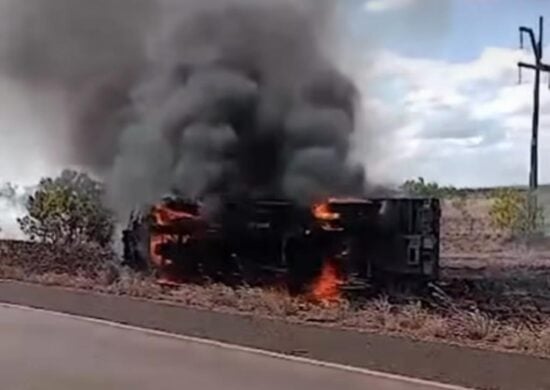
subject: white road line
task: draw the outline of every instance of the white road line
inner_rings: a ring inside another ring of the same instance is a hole
[[[408,384],[430,386],[437,387],[433,390],[474,390],[468,388],[431,381],[413,378],[396,374],[392,374],[356,367],[341,364],[326,362],[309,358],[292,356],[265,350],[248,347],[196,337],[188,336],[156,330],[88,317],[19,305],[0,302],[0,307],[16,309],[46,314],[100,325],[162,337],[175,339],[234,351],[260,355],[277,359],[300,363],[365,375],[377,378],[391,380],[400,381]]]

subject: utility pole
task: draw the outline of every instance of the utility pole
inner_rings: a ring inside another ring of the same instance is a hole
[[[528,35],[535,58],[535,63],[531,64],[520,62],[518,63],[519,71],[519,81],[521,84],[522,69],[526,68],[535,71],[534,100],[534,105],[532,123],[532,134],[530,164],[529,195],[529,220],[533,227],[536,227],[536,221],[538,205],[537,198],[537,193],[539,182],[538,165],[539,161],[538,154],[539,125],[540,107],[540,90],[541,72],[546,72],[550,73],[550,66],[542,62],[543,54],[543,45],[544,23],[542,15],[539,19],[539,24],[538,39],[536,38],[535,33],[532,28],[522,27],[519,28],[520,36],[520,45],[523,50],[524,44],[524,36]]]

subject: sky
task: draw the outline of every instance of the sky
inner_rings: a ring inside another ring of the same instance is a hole
[[[526,39],[525,50],[519,50],[519,25],[537,28],[539,15],[546,15],[550,23],[550,1],[542,0],[352,0],[347,4],[348,32],[366,65],[356,70],[363,95],[363,105],[367,121],[377,135],[387,140],[384,154],[367,163],[372,175],[379,179],[388,178],[396,182],[418,176],[445,184],[460,186],[486,186],[528,183],[528,175],[533,91],[533,78],[529,71],[524,71],[522,84],[518,84],[517,60],[532,61],[530,45]],[[540,163],[541,182],[550,182],[550,92],[548,86],[548,76],[544,76],[541,92]]]
[[[546,58],[550,63],[550,0],[340,0],[344,13],[344,39],[354,55],[343,57],[362,94],[363,120],[358,129],[357,157],[364,162],[372,180],[395,183],[421,176],[428,180],[459,186],[486,186],[527,183],[528,175],[532,104],[532,75],[527,70],[523,75],[523,84],[518,84],[517,60],[532,61],[532,54],[527,48],[520,52],[518,26],[523,25],[536,27],[539,15],[548,16],[546,40],[548,44]],[[63,166],[62,129],[67,126],[63,106],[49,93],[19,88],[9,81],[0,79],[0,133],[8,135],[0,145],[0,182],[10,181],[27,185],[34,184],[42,176],[58,172]],[[550,183],[550,92],[545,75],[541,92],[540,181]],[[56,135],[47,139],[39,136],[46,125],[51,127],[47,133]],[[36,137],[24,136],[35,131]]]

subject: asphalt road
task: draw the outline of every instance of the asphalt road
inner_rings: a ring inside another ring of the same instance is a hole
[[[275,358],[244,351],[223,348],[135,330],[125,329],[44,312],[0,306],[0,378],[2,390],[71,390],[106,389],[157,390],[185,389],[218,390],[298,389],[305,390],[337,389],[410,390],[435,390],[444,388],[437,385],[413,383],[407,380],[393,379]]]

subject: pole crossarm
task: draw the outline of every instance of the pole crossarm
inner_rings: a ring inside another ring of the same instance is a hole
[[[525,68],[533,70],[537,70],[550,73],[550,65],[542,63],[540,63],[537,65],[530,64],[522,62],[519,62],[518,65],[521,68]]]

